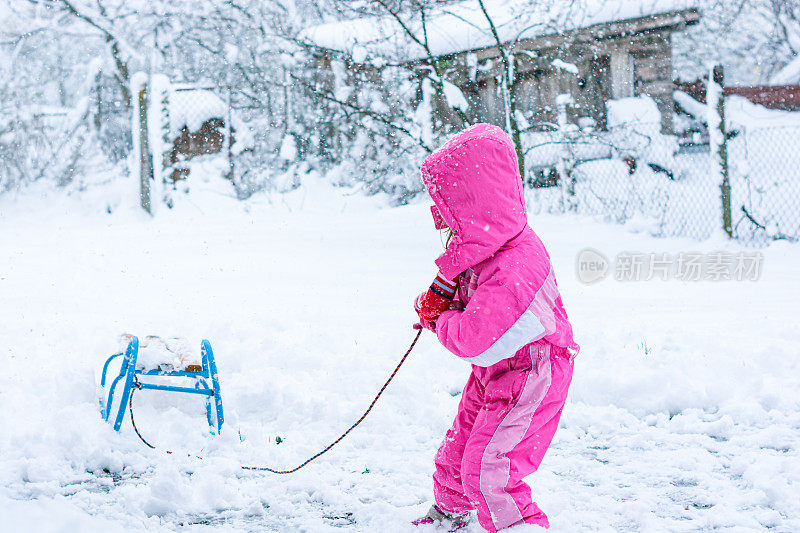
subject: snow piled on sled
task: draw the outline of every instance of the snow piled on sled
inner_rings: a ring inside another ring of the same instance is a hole
[[[362,413],[412,338],[412,298],[429,284],[441,246],[424,201],[399,209],[309,180],[286,196],[257,195],[242,204],[223,181],[195,181],[191,192],[152,219],[136,210],[130,191],[96,189],[76,198],[32,191],[26,196],[0,199],[0,518],[7,531],[205,531],[412,532],[409,522],[430,505],[432,458],[455,410],[468,369],[426,334],[370,416],[337,448],[296,475],[284,477],[241,471],[240,463],[291,468],[327,444]],[[582,217],[534,215],[529,219],[548,246],[581,349],[561,428],[540,470],[529,478],[536,499],[551,517],[552,531],[800,531],[800,435],[800,285],[796,282],[799,247],[780,242],[764,250],[762,278],[753,282],[603,281],[587,286],[576,280],[575,263],[579,251],[590,246],[611,258],[620,252],[743,251],[736,242],[660,239]],[[227,421],[220,438],[208,435],[201,399],[141,390],[135,397],[137,423],[148,440],[175,453],[169,456],[143,447],[126,419],[118,435],[99,419],[95,389],[97,371],[122,332],[186,337],[197,349],[202,338],[212,341],[220,372]],[[117,197],[113,214],[106,214],[98,198]]]

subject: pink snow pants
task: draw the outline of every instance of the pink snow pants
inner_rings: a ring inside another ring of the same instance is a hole
[[[453,426],[447,433],[435,459],[434,492],[437,505],[445,511],[456,513],[476,509],[479,523],[490,532],[524,522],[549,527],[547,516],[532,500],[530,488],[522,479],[538,468],[557,428],[572,377],[573,362],[566,350],[541,341],[522,347],[513,357],[486,368],[475,366],[464,389]]]

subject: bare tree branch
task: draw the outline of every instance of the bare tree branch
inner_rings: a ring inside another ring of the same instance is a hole
[[[375,0],[398,24],[412,41],[422,47],[426,54],[428,65],[434,72],[435,77],[429,77],[439,98],[447,101],[444,90],[444,86],[445,76],[440,67],[438,57],[434,54],[429,45],[427,32],[426,11],[425,6],[418,4],[418,9],[420,13],[423,35],[423,39],[420,39],[410,27],[402,18],[400,12],[392,9],[385,0]],[[457,115],[463,126],[469,123],[468,116],[459,108],[449,106]]]
[[[379,113],[361,107],[337,98],[333,95],[326,91],[321,91],[304,79],[289,72],[290,77],[296,82],[300,83],[304,88],[316,96],[339,106],[343,109],[352,111],[360,115],[367,116],[378,121],[393,130],[402,133],[428,153],[433,152],[432,148],[425,144],[418,136],[414,135],[411,131]]]
[[[68,0],[58,0],[61,5],[65,7],[67,11],[75,17],[83,21],[92,27],[98,30],[104,35],[106,42],[109,46],[110,52],[116,68],[116,77],[119,84],[125,106],[128,110],[132,106],[130,88],[129,90],[130,75],[127,63],[123,58],[120,46],[120,42],[112,32],[99,24],[91,17],[82,13]],[[99,9],[104,13],[104,7],[98,2]]]
[[[507,128],[514,144],[517,157],[520,176],[524,184],[525,181],[525,167],[524,158],[525,152],[522,146],[521,136],[516,116],[516,101],[517,79],[514,73],[514,64],[515,58],[509,55],[506,49],[506,44],[501,38],[492,18],[489,14],[483,0],[478,0],[478,3],[489,25],[492,34],[494,38],[503,64],[504,102]]]

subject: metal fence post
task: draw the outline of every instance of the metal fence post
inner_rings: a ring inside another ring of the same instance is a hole
[[[717,86],[716,91],[716,102],[707,101],[709,106],[716,105],[716,112],[719,118],[718,132],[714,132],[719,141],[716,147],[718,160],[722,181],[720,185],[721,195],[723,229],[729,237],[733,237],[732,224],[731,199],[731,189],[729,175],[728,151],[727,147],[728,139],[725,115],[724,80],[724,67],[721,65],[716,65],[713,69],[713,83]]]

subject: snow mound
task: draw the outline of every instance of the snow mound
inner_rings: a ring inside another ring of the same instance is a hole
[[[608,121],[609,128],[628,126],[637,126],[642,127],[660,123],[661,119],[661,115],[654,100],[647,96],[640,96],[607,101]]]

